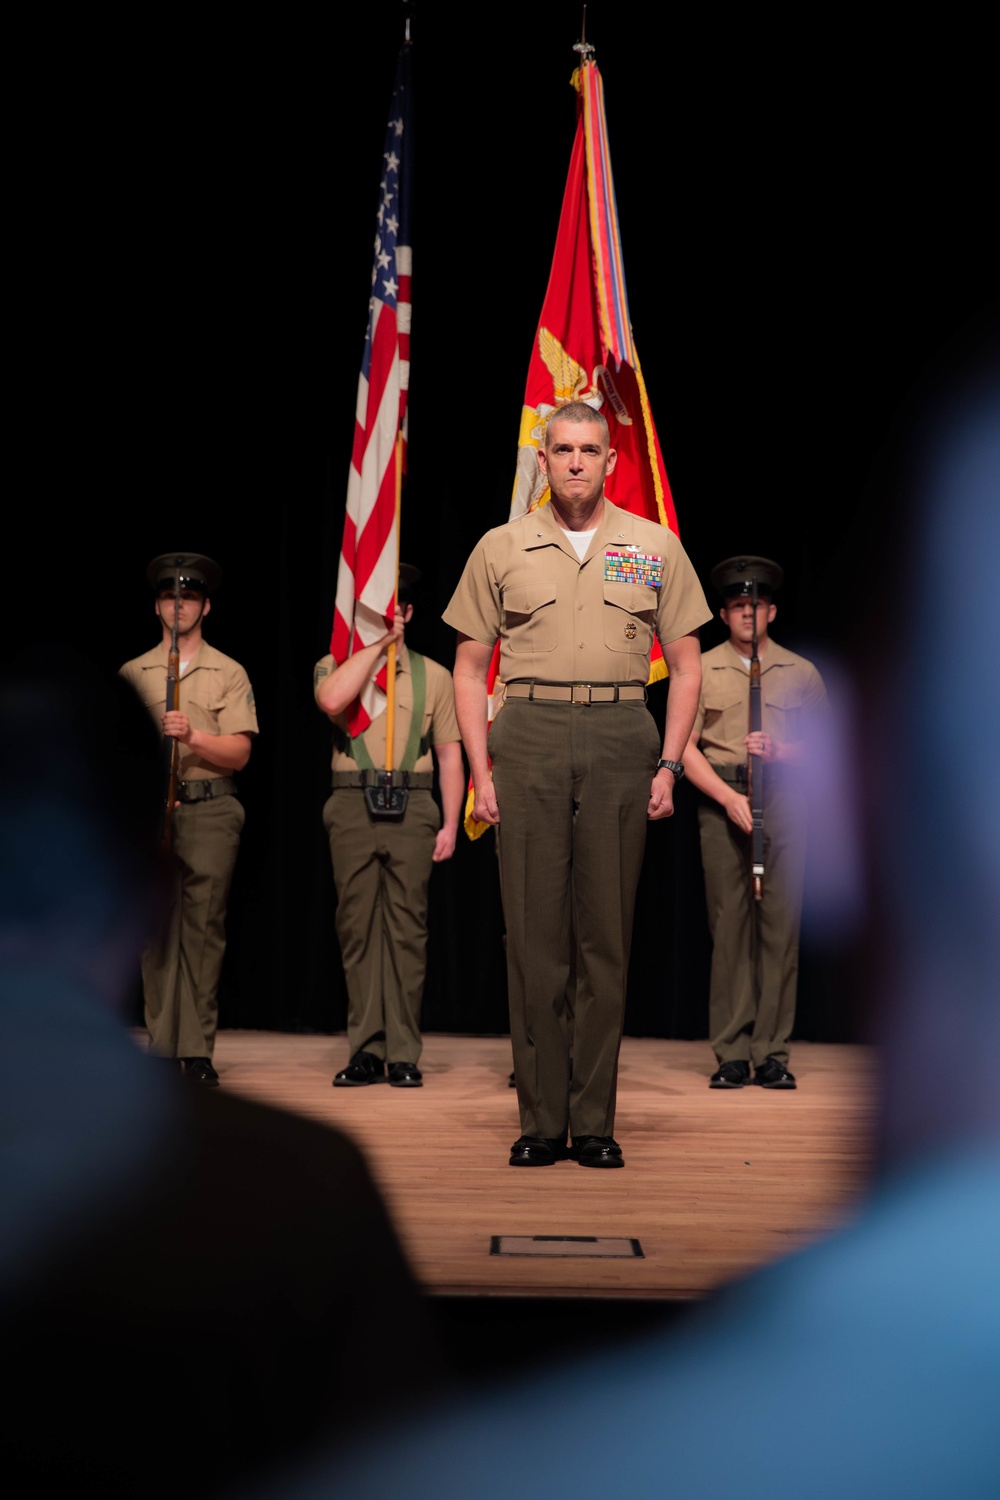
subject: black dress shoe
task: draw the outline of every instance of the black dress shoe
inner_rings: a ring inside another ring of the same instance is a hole
[[[516,1077],[513,1071],[509,1074],[508,1085],[511,1089],[516,1087]]]
[[[566,1154],[565,1142],[556,1139],[521,1136],[512,1146],[509,1161],[511,1166],[547,1166],[565,1158]]]
[[[764,1063],[755,1068],[754,1082],[764,1087],[774,1089],[795,1089],[797,1086],[795,1078],[776,1057],[769,1056]]]
[[[421,1087],[423,1082],[421,1073],[416,1064],[407,1062],[397,1062],[390,1066],[388,1074],[388,1081],[391,1086],[398,1087]]]
[[[359,1050],[350,1060],[349,1064],[334,1076],[333,1087],[362,1086],[383,1080],[385,1073],[385,1065],[383,1060],[363,1050]]]
[[[615,1140],[610,1137],[582,1136],[573,1138],[570,1154],[581,1165],[592,1167],[622,1167],[624,1163],[621,1149]]]
[[[212,1087],[219,1085],[219,1076],[208,1057],[192,1057],[181,1059],[185,1075],[197,1082]]]
[[[750,1066],[747,1061],[739,1060],[733,1060],[723,1063],[710,1079],[710,1088],[729,1089],[740,1088],[750,1082]]]

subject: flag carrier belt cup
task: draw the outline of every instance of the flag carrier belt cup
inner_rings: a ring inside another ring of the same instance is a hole
[[[585,706],[598,703],[615,703],[621,701],[646,701],[646,690],[644,686],[632,683],[546,683],[529,680],[515,680],[504,685],[504,701],[508,698],[547,702],[566,702]]]
[[[413,694],[410,730],[399,768],[392,771],[376,768],[366,745],[363,732],[352,738],[350,752],[361,768],[358,772],[333,772],[333,786],[348,785],[362,788],[370,816],[378,820],[401,821],[405,813],[410,789],[429,788],[433,783],[433,772],[415,773],[413,768],[418,758],[429,748],[423,738],[422,728],[426,697],[426,665],[423,657],[412,651],[408,653]]]

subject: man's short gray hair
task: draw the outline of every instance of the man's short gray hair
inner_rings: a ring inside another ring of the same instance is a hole
[[[601,411],[584,402],[574,401],[558,408],[549,416],[546,428],[545,447],[549,446],[552,427],[557,422],[566,421],[576,423],[596,423],[603,431],[605,447],[610,448],[610,430],[606,419]]]

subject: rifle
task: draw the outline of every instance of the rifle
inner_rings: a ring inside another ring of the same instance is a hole
[[[751,880],[754,899],[760,901],[763,893],[764,863],[763,832],[764,828],[764,760],[747,753],[747,783],[752,815],[751,848]],[[749,729],[751,733],[760,732],[762,728],[761,672],[758,645],[757,618],[758,584],[755,576],[752,580],[752,607],[753,613],[752,652],[750,664]],[[759,763],[754,766],[755,758]]]
[[[179,743],[174,736],[164,736],[168,762],[168,768],[160,843],[162,852],[170,854],[172,847],[173,813],[176,800],[179,764]],[[168,658],[166,689],[166,711],[176,711],[179,707],[179,686],[180,666],[178,630],[181,579],[179,563],[176,572],[174,602],[175,606],[171,634],[171,642]]]

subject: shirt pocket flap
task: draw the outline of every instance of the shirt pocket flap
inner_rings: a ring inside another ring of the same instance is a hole
[[[703,703],[706,714],[721,714],[741,706],[746,713],[748,704],[748,688],[744,687],[742,691],[733,686],[724,687],[708,683],[703,689]]]
[[[503,592],[503,607],[507,616],[517,615],[528,617],[544,606],[555,603],[556,597],[554,589],[540,584],[508,586]]]
[[[654,615],[657,607],[657,590],[643,585],[629,582],[615,582],[606,580],[603,585],[605,602],[630,614],[643,616],[648,619]]]

